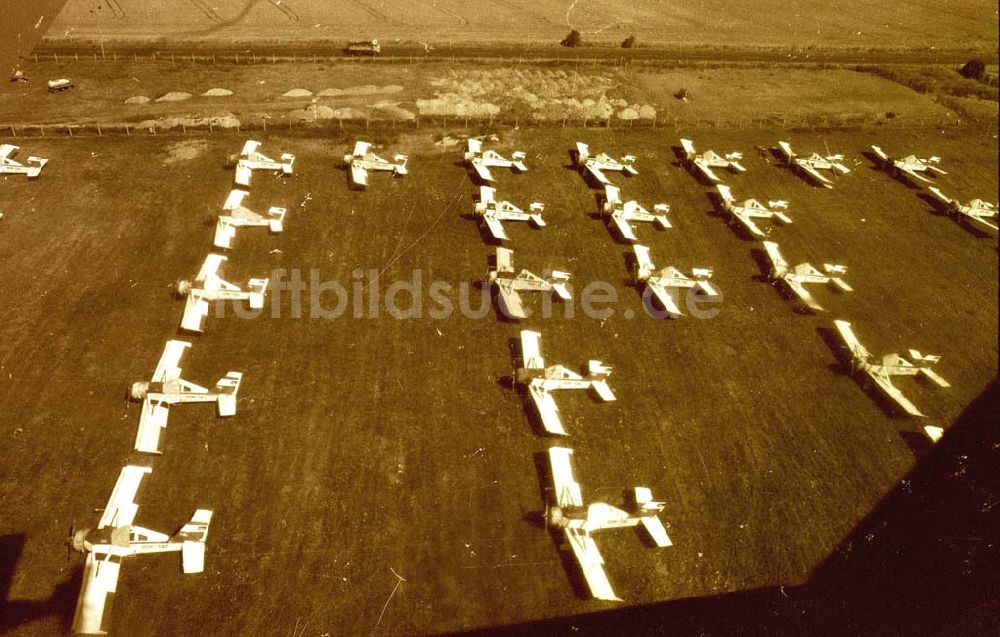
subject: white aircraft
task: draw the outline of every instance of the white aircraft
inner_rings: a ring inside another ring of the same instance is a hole
[[[948,173],[934,165],[940,162],[940,158],[935,156],[925,159],[910,155],[898,160],[888,156],[880,147],[872,145],[871,149],[883,163],[882,167],[889,172],[915,180],[931,183],[929,179],[921,173],[935,173],[944,175]]]
[[[737,203],[733,197],[730,188],[723,184],[718,184],[717,189],[720,195],[723,211],[729,214],[732,220],[739,222],[751,235],[758,237],[767,237],[770,230],[764,231],[754,222],[753,218],[768,219],[775,219],[785,224],[789,224],[793,222],[781,209],[787,208],[787,202],[779,200],[775,201],[769,201],[767,206],[754,199],[748,199],[741,203]]]
[[[530,204],[528,214],[508,201],[497,201],[495,197],[496,191],[494,187],[480,186],[479,200],[475,205],[474,212],[486,225],[493,238],[500,240],[508,240],[501,221],[529,221],[536,227],[542,227],[546,225],[542,215],[544,204],[537,202]]]
[[[849,292],[854,290],[839,276],[845,275],[847,270],[845,266],[832,264],[824,264],[822,272],[807,262],[790,267],[781,254],[777,243],[770,241],[764,241],[763,245],[771,264],[769,276],[773,282],[783,282],[791,292],[795,294],[811,311],[825,311],[805,288],[803,284],[830,284],[839,290]]]
[[[280,161],[276,161],[264,155],[257,150],[261,145],[259,141],[249,140],[244,145],[239,155],[230,158],[231,162],[235,163],[235,183],[248,188],[253,170],[262,170],[279,171],[286,176],[292,174],[295,156],[289,153],[282,153]]]
[[[218,273],[221,266],[228,259],[223,255],[209,254],[206,258],[194,281],[178,280],[176,291],[178,296],[187,298],[181,325],[183,329],[194,332],[202,332],[204,320],[208,315],[210,302],[223,300],[248,301],[251,309],[263,309],[265,295],[269,284],[269,278],[250,278],[246,290],[221,278]]]
[[[369,151],[371,146],[368,142],[356,141],[352,155],[345,155],[344,160],[350,169],[352,185],[359,188],[368,188],[368,171],[383,171],[392,172],[394,176],[403,176],[408,174],[406,166],[407,156],[400,154],[395,155],[392,163]]]
[[[831,155],[824,157],[815,152],[810,157],[801,157],[795,154],[788,142],[778,141],[778,147],[784,159],[789,166],[798,168],[805,177],[821,187],[833,188],[833,182],[826,176],[818,171],[823,170],[829,170],[841,174],[846,174],[851,171],[842,163],[843,155]]]
[[[662,304],[669,317],[673,318],[683,315],[671,290],[676,289],[694,289],[709,298],[718,298],[719,292],[707,281],[713,274],[712,269],[696,268],[692,269],[692,277],[687,276],[677,269],[671,266],[657,271],[649,255],[649,247],[641,245],[633,245],[634,254],[636,259],[636,270],[635,275],[636,281],[644,283]]]
[[[633,200],[622,202],[620,188],[606,183],[604,199],[602,205],[602,211],[606,218],[614,224],[620,234],[625,240],[634,242],[638,240],[631,222],[647,222],[654,223],[661,229],[666,229],[672,227],[666,215],[670,210],[669,204],[654,204],[655,215]]]
[[[604,570],[604,561],[592,536],[594,532],[609,529],[617,529],[642,525],[657,547],[664,548],[673,545],[658,515],[665,508],[665,503],[654,501],[650,489],[646,487],[634,487],[633,492],[634,503],[628,503],[629,511],[599,501],[584,505],[580,485],[575,481],[571,463],[572,449],[560,447],[551,447],[548,452],[555,493],[555,505],[547,507],[545,517],[547,526],[561,529],[579,564],[591,594],[595,598],[609,601],[622,601],[614,592]]]
[[[742,153],[736,152],[728,153],[723,157],[711,150],[698,154],[691,140],[680,139],[685,157],[685,163],[690,167],[697,168],[709,180],[714,183],[720,183],[721,179],[714,173],[713,168],[726,168],[732,172],[739,173],[747,171],[738,161],[743,157]]]
[[[520,295],[522,291],[554,292],[564,300],[572,299],[571,293],[567,286],[570,277],[569,273],[556,270],[547,271],[542,278],[524,269],[515,275],[515,269],[513,265],[513,250],[501,247],[496,247],[496,265],[489,270],[489,281],[497,287],[502,308],[506,316],[518,319],[528,318]]]
[[[221,248],[230,249],[238,227],[268,227],[272,233],[279,233],[283,231],[283,223],[287,210],[282,207],[271,207],[266,216],[257,213],[244,206],[242,202],[249,193],[243,190],[233,189],[229,194],[223,206],[224,213],[218,217],[214,238],[214,246]]]
[[[106,634],[102,628],[103,616],[108,594],[116,593],[120,569],[124,559],[131,556],[151,553],[180,552],[183,572],[187,574],[204,572],[205,544],[213,511],[204,509],[196,510],[190,521],[173,536],[133,525],[138,507],[134,500],[142,478],[153,470],[149,467],[129,465],[123,467],[107,505],[95,530],[86,529],[73,532],[70,541],[72,548],[86,555],[83,578],[72,625],[72,632],[86,634]]]
[[[134,449],[142,452],[158,454],[160,433],[167,425],[170,406],[175,404],[209,402],[216,402],[219,417],[235,416],[237,405],[237,396],[243,373],[230,371],[217,382],[213,391],[180,378],[181,370],[178,366],[181,356],[192,343],[170,339],[166,344],[164,351],[149,382],[135,382],[130,389],[130,398],[143,403]]]
[[[587,377],[580,375],[561,365],[553,365],[546,368],[540,353],[539,342],[541,334],[533,331],[521,330],[520,335],[523,367],[517,369],[515,373],[515,383],[526,386],[540,416],[543,426],[548,433],[559,435],[568,435],[561,424],[556,404],[550,392],[557,390],[585,389],[592,388],[602,401],[612,401],[616,399],[607,382],[612,369],[596,360],[589,360]]]
[[[914,376],[920,374],[934,382],[938,386],[946,388],[951,385],[930,368],[940,360],[940,356],[922,354],[916,350],[910,349],[909,353],[912,363],[895,353],[884,356],[880,362],[872,362],[873,357],[855,336],[850,323],[841,319],[834,322],[839,335],[850,353],[853,372],[866,374],[886,396],[895,402],[903,411],[912,416],[921,417],[925,416],[891,382],[892,376]]]
[[[576,141],[576,149],[575,162],[579,171],[588,173],[598,182],[602,184],[611,184],[603,172],[608,171],[620,172],[629,177],[637,175],[638,171],[634,168],[635,156],[627,155],[618,160],[604,153],[600,153],[595,156],[589,156],[589,145]]]
[[[0,147],[0,174],[24,174],[27,178],[32,179],[39,177],[43,167],[48,161],[48,159],[32,156],[28,156],[23,164],[13,158],[18,154],[19,147],[9,144],[2,144]]]
[[[946,211],[957,220],[965,222],[977,229],[993,236],[998,237],[998,210],[997,205],[980,199],[974,199],[963,205],[959,200],[948,198],[939,188],[929,186],[928,190],[943,204]]]
[[[521,151],[513,152],[509,160],[495,151],[482,149],[482,140],[470,138],[467,141],[467,148],[463,156],[464,163],[473,167],[481,180],[489,182],[495,181],[490,169],[491,167],[510,168],[516,173],[526,172],[527,168],[523,161],[527,154]]]

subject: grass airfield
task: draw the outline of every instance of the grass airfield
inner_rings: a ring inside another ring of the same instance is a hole
[[[874,355],[914,348],[943,356],[936,370],[954,385],[949,391],[902,379],[902,391],[945,429],[997,374],[997,266],[995,245],[940,215],[910,187],[874,169],[860,153],[874,142],[891,153],[942,156],[941,189],[961,199],[996,197],[997,144],[966,129],[798,134],[760,130],[691,132],[699,150],[745,151],[748,173],[725,178],[738,198],[787,199],[793,223],[772,232],[790,263],[844,263],[853,294],[813,291],[829,315],[804,317],[760,277],[754,242],[741,238],[712,212],[707,189],[675,164],[676,137],[663,131],[545,129],[500,132],[499,150],[526,149],[530,171],[518,177],[498,170],[498,194],[520,205],[544,200],[547,229],[507,224],[517,268],[569,270],[577,285],[607,280],[620,297],[608,319],[554,317],[522,324],[542,332],[545,360],[579,369],[591,356],[612,365],[616,403],[602,404],[572,392],[557,396],[570,439],[557,441],[538,436],[519,396],[505,384],[519,325],[498,321],[493,310],[483,319],[295,318],[286,294],[278,318],[212,320],[182,361],[184,377],[204,386],[231,369],[245,372],[237,416],[219,421],[206,405],[174,408],[163,436],[164,456],[150,460],[131,451],[140,406],[123,401],[127,384],[148,378],[167,339],[176,337],[183,304],[171,298],[170,284],[195,272],[211,248],[212,223],[233,177],[221,166],[242,136],[22,140],[24,149],[52,160],[36,183],[7,177],[0,195],[0,263],[8,312],[0,332],[0,428],[9,452],[0,472],[1,536],[22,542],[6,595],[15,634],[42,635],[69,627],[83,560],[59,550],[70,524],[93,524],[122,464],[151,462],[155,469],[139,492],[137,524],[173,533],[198,506],[215,509],[204,574],[184,577],[173,555],[128,560],[105,619],[116,634],[287,634],[308,621],[308,634],[425,634],[494,626],[618,607],[584,599],[580,576],[537,523],[548,479],[543,450],[558,441],[576,449],[574,468],[587,500],[618,501],[626,488],[644,484],[668,504],[662,518],[676,546],[657,552],[627,530],[598,537],[614,589],[631,605],[800,582],[913,465],[922,448],[921,422],[892,417],[841,368],[826,338],[833,318],[846,318]],[[355,268],[379,270],[384,286],[420,268],[424,282],[483,280],[490,253],[468,213],[475,187],[456,162],[462,148],[435,146],[430,132],[387,137],[384,155],[409,154],[410,177],[373,176],[369,192],[351,192],[334,162],[350,149],[349,138],[265,137],[264,153],[295,152],[297,173],[288,180],[254,175],[250,207],[288,206],[283,235],[241,229],[224,274],[231,282],[295,267],[349,285]],[[612,179],[643,204],[670,202],[673,230],[638,229],[657,266],[712,267],[724,299],[714,320],[657,321],[644,315],[638,292],[627,285],[626,244],[616,242],[594,213],[594,192],[567,164],[574,140],[587,141],[594,152],[637,155],[638,177]],[[825,148],[846,154],[852,171],[831,191],[815,188],[752,152],[781,136],[802,154]],[[387,603],[397,577],[407,578]]]

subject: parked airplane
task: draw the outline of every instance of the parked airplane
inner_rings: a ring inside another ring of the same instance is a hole
[[[637,282],[644,283],[660,302],[671,319],[683,315],[671,290],[694,289],[709,298],[717,298],[720,293],[707,281],[713,274],[711,269],[693,268],[691,279],[673,266],[657,270],[649,255],[649,247],[642,245],[633,245],[636,264],[635,278]]]
[[[267,216],[254,212],[242,204],[243,201],[249,193],[243,190],[234,189],[229,194],[223,206],[224,213],[218,217],[214,238],[214,246],[221,248],[230,249],[238,227],[268,227],[272,233],[279,233],[283,231],[283,223],[287,210],[282,207],[271,207],[268,211]]]
[[[886,154],[880,147],[872,145],[871,149],[883,163],[881,167],[891,174],[895,174],[910,179],[912,183],[916,184],[915,180],[932,183],[923,173],[944,175],[948,173],[934,165],[940,162],[940,158],[935,156],[925,159],[919,158],[913,155],[909,155],[901,159],[895,159]]]
[[[546,524],[551,528],[561,529],[582,571],[593,598],[611,601],[622,601],[614,592],[604,570],[604,561],[592,536],[597,531],[630,527],[636,527],[641,524],[657,547],[670,547],[672,543],[658,515],[665,508],[665,503],[654,501],[650,489],[646,487],[634,487],[632,501],[621,508],[601,502],[594,502],[584,506],[580,485],[575,481],[571,463],[572,449],[560,447],[551,447],[548,452],[555,494],[555,504],[546,508],[545,517]]]
[[[230,163],[235,165],[235,183],[245,187],[249,187],[251,175],[254,170],[280,171],[284,175],[292,175],[295,156],[289,153],[282,153],[280,161],[276,161],[257,151],[262,143],[250,139],[244,145],[239,155],[230,156]]]
[[[601,208],[606,219],[611,221],[625,240],[634,242],[638,240],[631,222],[647,222],[654,223],[661,229],[666,229],[672,227],[666,215],[671,210],[668,204],[654,204],[655,215],[633,200],[622,202],[620,188],[606,183],[604,198]]]
[[[498,297],[503,311],[507,317],[523,319],[528,317],[520,295],[521,291],[554,292],[565,301],[572,298],[571,293],[567,286],[570,277],[569,273],[556,270],[548,271],[541,277],[523,269],[516,275],[513,263],[513,250],[497,246],[496,251],[496,265],[489,270],[489,280],[497,289],[499,293]]]
[[[965,222],[969,225],[981,231],[996,237],[998,236],[998,227],[997,223],[998,213],[997,205],[978,199],[974,199],[963,205],[959,200],[948,198],[939,188],[929,186],[928,190],[933,193],[937,200],[942,204],[942,208],[957,220]]]
[[[680,139],[684,154],[684,162],[690,170],[697,169],[709,180],[714,183],[720,183],[721,180],[712,169],[717,168],[724,168],[736,173],[741,173],[747,170],[737,161],[743,158],[742,153],[734,152],[721,156],[711,150],[698,154],[691,140]]]
[[[39,177],[43,168],[49,159],[33,156],[28,156],[23,164],[13,158],[18,155],[19,147],[9,144],[2,144],[0,147],[0,174],[24,174],[27,178],[32,179]]]
[[[791,219],[778,209],[787,208],[787,202],[779,200],[775,201],[769,201],[767,206],[754,199],[748,199],[741,203],[737,203],[733,197],[730,189],[727,185],[719,184],[717,189],[721,199],[722,211],[730,215],[730,219],[739,223],[752,235],[758,237],[767,237],[770,233],[762,230],[753,220],[754,218],[767,219],[775,219],[786,224],[792,223]]]
[[[542,227],[546,225],[542,215],[544,204],[537,202],[530,204],[529,208],[530,212],[526,213],[521,209],[508,201],[499,201],[495,199],[496,189],[481,185],[479,199],[474,208],[475,213],[487,227],[491,235],[498,240],[508,240],[501,221],[529,221],[536,227]]]
[[[512,159],[507,159],[494,150],[482,150],[482,140],[471,138],[467,139],[467,149],[463,156],[464,163],[472,166],[481,180],[489,182],[495,181],[490,169],[491,167],[510,168],[516,173],[521,173],[528,170],[523,161],[527,155],[521,151],[516,151],[511,154]]]
[[[368,142],[358,141],[354,145],[353,153],[344,157],[344,161],[349,167],[353,186],[361,189],[368,188],[368,171],[383,171],[392,172],[394,176],[403,176],[407,174],[406,162],[408,156],[400,154],[395,155],[391,163],[370,151],[371,146]]]
[[[820,186],[828,188],[833,188],[833,182],[826,176],[818,171],[827,170],[841,174],[846,174],[851,171],[842,163],[843,155],[831,155],[824,157],[815,152],[808,157],[801,157],[795,154],[788,142],[778,141],[778,147],[787,165],[797,168],[803,176]]]
[[[628,154],[618,160],[604,153],[600,153],[595,156],[590,156],[588,145],[577,141],[574,160],[577,168],[582,173],[589,173],[598,183],[605,184],[611,183],[605,175],[604,171],[611,171],[620,172],[629,177],[639,174],[633,165],[637,157]]]
[[[863,373],[874,382],[879,389],[909,415],[919,417],[925,416],[891,382],[893,376],[909,376],[922,375],[941,387],[948,388],[950,384],[930,368],[940,360],[940,356],[922,354],[916,350],[910,349],[909,353],[912,363],[895,353],[884,356],[880,362],[872,362],[873,358],[856,337],[849,322],[841,320],[834,321],[839,336],[850,353],[852,370],[856,373]]]
[[[526,387],[536,407],[546,432],[558,435],[568,435],[561,424],[556,404],[550,392],[557,390],[585,389],[592,388],[602,401],[614,401],[615,397],[606,380],[613,369],[596,360],[589,360],[587,376],[582,376],[561,365],[546,367],[540,352],[539,341],[542,334],[532,331],[522,330],[520,334],[522,361],[522,367],[516,370],[514,379],[517,384]]]
[[[159,442],[161,430],[167,426],[169,406],[186,403],[216,402],[219,417],[235,416],[237,405],[237,396],[242,378],[242,372],[230,371],[217,382],[213,391],[180,378],[181,370],[178,366],[181,356],[192,343],[171,339],[166,344],[164,351],[149,382],[136,382],[131,386],[129,395],[132,400],[143,402],[134,449],[147,453],[160,453]]]
[[[196,510],[190,521],[172,536],[133,525],[138,508],[135,497],[143,477],[153,470],[149,467],[129,465],[122,468],[110,498],[95,529],[73,530],[69,541],[72,549],[86,554],[82,583],[72,624],[72,632],[86,634],[105,634],[102,624],[108,594],[116,593],[121,565],[126,558],[136,555],[169,552],[181,552],[183,572],[187,574],[204,572],[205,544],[213,511],[204,509]]]
[[[263,309],[265,295],[269,284],[269,278],[250,278],[246,290],[221,278],[217,271],[228,258],[220,255],[208,254],[199,272],[193,281],[184,280],[178,281],[176,291],[181,298],[187,298],[181,325],[183,329],[194,332],[202,332],[204,320],[208,315],[210,302],[223,300],[248,301],[251,309]]]
[[[811,311],[823,311],[823,307],[819,304],[805,288],[803,284],[830,284],[835,288],[842,291],[849,292],[854,290],[839,277],[846,274],[846,267],[841,265],[823,264],[823,273],[809,263],[804,263],[790,267],[781,254],[777,243],[770,241],[764,241],[763,245],[771,264],[768,275],[772,282],[783,282]]]

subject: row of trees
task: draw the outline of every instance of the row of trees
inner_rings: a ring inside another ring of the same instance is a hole
[[[577,30],[573,30],[559,42],[563,47],[574,47],[579,46],[583,43],[581,33]],[[623,40],[620,46],[623,48],[633,48],[636,44],[636,37],[631,35],[624,40]]]

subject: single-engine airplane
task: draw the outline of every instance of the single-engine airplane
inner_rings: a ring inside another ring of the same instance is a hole
[[[840,277],[848,271],[845,266],[833,264],[824,264],[822,272],[807,262],[791,267],[781,254],[777,243],[770,241],[764,241],[763,245],[771,265],[768,275],[771,281],[776,283],[781,282],[787,287],[789,291],[796,295],[807,308],[815,312],[824,311],[824,309],[805,288],[803,284],[828,284],[841,291],[849,292],[854,290]]]
[[[637,175],[638,171],[634,168],[635,156],[627,155],[618,160],[602,152],[594,156],[590,156],[588,144],[577,142],[574,160],[577,168],[581,173],[591,175],[594,180],[604,186],[611,183],[604,173],[608,171],[620,172],[628,177]]]
[[[738,162],[743,157],[742,153],[736,152],[728,153],[724,157],[711,150],[698,154],[692,141],[687,139],[680,139],[684,155],[684,163],[692,170],[696,169],[710,181],[714,183],[721,183],[721,180],[712,169],[717,168],[724,168],[735,173],[741,173],[747,170]]]
[[[605,219],[613,223],[622,238],[631,242],[639,241],[630,222],[646,222],[653,223],[660,229],[670,228],[671,224],[667,217],[670,210],[669,205],[662,203],[654,205],[654,214],[650,212],[634,200],[622,201],[620,188],[607,183],[601,207]]]
[[[508,318],[523,319],[528,317],[520,295],[521,291],[554,292],[565,301],[572,298],[571,293],[567,286],[570,278],[569,273],[557,270],[546,271],[542,277],[523,269],[517,274],[513,264],[513,250],[497,246],[495,259],[496,263],[489,271],[489,280],[499,291],[498,297],[504,313]]]
[[[727,185],[719,184],[717,188],[720,198],[722,212],[728,214],[731,221],[738,222],[751,236],[763,238],[769,236],[770,230],[764,231],[755,223],[754,218],[777,220],[784,224],[789,224],[793,222],[782,210],[787,208],[787,202],[782,200],[770,201],[766,206],[755,199],[749,199],[738,203],[734,198],[730,189]]]
[[[284,175],[292,175],[295,156],[289,153],[282,153],[278,162],[257,151],[262,143],[249,139],[244,145],[239,155],[234,155],[229,158],[230,163],[235,166],[235,181],[238,185],[249,187],[253,170],[260,170],[277,171]]]
[[[895,353],[886,355],[878,363],[854,335],[850,322],[836,319],[835,327],[850,356],[851,368],[855,373],[867,375],[884,394],[910,416],[923,417],[923,413],[892,384],[892,376],[911,376],[922,375],[940,387],[947,388],[950,384],[930,368],[940,360],[940,356],[923,354],[911,348],[908,352],[912,362]]]
[[[957,220],[961,221],[978,230],[994,237],[998,237],[998,210],[997,205],[980,199],[974,199],[965,204],[956,199],[949,198],[939,189],[935,187],[927,188],[935,197],[945,211]]]
[[[0,174],[23,174],[29,179],[34,179],[40,176],[42,169],[49,160],[47,159],[35,156],[28,156],[22,163],[13,158],[18,155],[19,147],[11,144],[2,144],[0,147]]]
[[[671,266],[657,271],[649,255],[649,249],[646,245],[632,245],[636,262],[635,279],[637,283],[644,283],[652,294],[660,301],[669,317],[673,318],[683,315],[671,290],[688,289],[694,289],[708,298],[717,298],[720,293],[707,281],[713,274],[712,269],[700,268],[692,268],[692,276],[688,277],[679,270]]]
[[[69,542],[72,549],[86,554],[82,583],[72,624],[72,632],[84,634],[104,634],[103,617],[108,595],[116,593],[121,565],[126,558],[136,555],[170,552],[180,552],[183,572],[187,574],[200,573],[204,570],[205,544],[213,511],[204,509],[196,510],[190,521],[172,536],[138,526],[132,525],[138,509],[135,497],[143,477],[152,471],[151,467],[129,465],[122,468],[110,498],[95,529],[72,530]]]
[[[213,391],[180,378],[182,370],[178,365],[185,350],[190,347],[192,343],[171,339],[167,343],[150,381],[133,383],[128,396],[133,400],[142,402],[142,409],[134,448],[143,453],[160,454],[159,441],[161,432],[167,425],[170,405],[189,403],[216,402],[219,417],[235,416],[237,408],[237,395],[242,379],[242,372],[230,371],[217,382]]]
[[[224,213],[218,217],[213,242],[215,247],[228,249],[232,247],[232,242],[238,227],[267,227],[273,233],[279,233],[283,231],[283,221],[287,212],[286,208],[280,207],[271,207],[265,216],[251,210],[242,203],[249,193],[245,190],[233,189],[229,194],[223,206]]]
[[[778,141],[778,148],[788,166],[796,168],[807,179],[819,186],[833,188],[833,181],[818,171],[826,170],[845,175],[851,171],[842,163],[843,155],[836,155],[822,156],[814,151],[808,158],[796,155],[788,142]]]
[[[879,147],[872,145],[871,149],[882,163],[881,167],[891,174],[895,174],[907,178],[917,186],[917,181],[932,183],[924,174],[935,174],[944,175],[948,173],[934,165],[940,162],[940,158],[935,156],[924,159],[909,155],[901,159],[893,159]]]
[[[593,598],[610,601],[623,601],[615,594],[604,570],[604,561],[592,536],[597,531],[642,526],[657,547],[664,548],[673,545],[659,516],[666,503],[653,501],[651,490],[646,487],[635,487],[632,491],[632,501],[621,508],[601,502],[592,502],[588,505],[584,504],[580,485],[575,480],[571,464],[572,449],[561,447],[552,447],[548,451],[554,489],[554,504],[546,507],[545,520],[548,527],[561,530],[581,569]]]
[[[386,160],[371,152],[369,142],[357,141],[354,146],[353,153],[349,155],[345,155],[344,160],[350,171],[352,185],[356,188],[365,189],[368,185],[368,171],[383,171],[390,172],[395,176],[404,176],[408,174],[406,166],[407,156],[400,154],[395,155],[392,162]]]
[[[269,283],[269,278],[249,278],[246,290],[221,278],[218,271],[227,258],[216,254],[209,254],[193,281],[181,280],[177,283],[176,292],[179,297],[187,299],[181,323],[182,329],[194,332],[202,332],[205,319],[209,312],[210,303],[214,301],[248,301],[251,309],[261,309],[264,305],[264,299]]]
[[[540,352],[539,342],[541,333],[522,329],[520,334],[522,361],[522,367],[516,369],[514,377],[515,383],[527,388],[540,416],[544,429],[551,434],[568,435],[561,423],[556,404],[550,392],[557,390],[592,389],[603,402],[612,401],[616,399],[607,382],[612,369],[597,360],[589,360],[587,375],[582,376],[561,365],[546,366]]]
[[[526,155],[523,151],[516,151],[511,154],[512,159],[507,159],[497,152],[492,150],[483,150],[481,140],[469,137],[463,159],[466,164],[472,166],[481,180],[491,182],[495,180],[490,169],[491,167],[498,168],[510,168],[516,173],[522,173],[528,170],[524,162]]]
[[[544,204],[537,202],[531,203],[527,213],[508,201],[499,201],[495,199],[496,191],[494,187],[480,186],[479,201],[475,203],[474,212],[486,226],[491,235],[496,239],[501,240],[509,239],[502,225],[502,221],[529,221],[536,227],[542,227],[546,225],[542,215]]]

